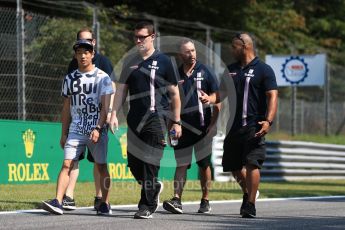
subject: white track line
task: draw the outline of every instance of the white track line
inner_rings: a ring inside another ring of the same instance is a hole
[[[269,201],[271,202],[275,201],[296,200],[308,200],[329,199],[334,199],[345,198],[345,195],[341,196],[327,196],[307,197],[301,197],[281,198],[268,198],[258,199],[257,202]],[[16,214],[37,213],[42,213],[46,212],[45,210],[41,209],[33,209],[31,210],[24,210],[8,211],[4,211],[0,212],[0,215],[12,214]],[[233,203],[242,202],[242,198],[241,200],[224,200],[210,201],[211,204],[229,203]],[[112,209],[127,208],[133,208],[137,207],[137,204],[131,204],[129,205],[111,205]],[[201,202],[199,201],[195,201],[191,202],[183,202],[184,205],[198,204]],[[77,209],[81,210],[90,209],[92,210],[95,207],[91,206],[89,207],[78,207]]]

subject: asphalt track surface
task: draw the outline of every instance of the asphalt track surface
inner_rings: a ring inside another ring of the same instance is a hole
[[[90,207],[80,208],[74,211],[65,212],[64,215],[58,216],[50,214],[42,210],[32,210],[8,212],[0,212],[0,229],[80,229],[84,230],[89,229],[118,229],[122,230],[127,229],[175,229],[281,229],[345,229],[345,196],[335,196],[333,197],[317,197],[285,199],[259,199],[256,204],[257,212],[257,218],[253,219],[245,219],[240,217],[239,212],[241,201],[223,201],[211,202],[212,211],[211,214],[200,214],[196,213],[200,204],[194,202],[184,203],[183,208],[184,214],[171,214],[167,212],[160,206],[157,212],[154,214],[152,219],[144,220],[132,219],[136,209],[136,205],[112,206],[113,215],[109,216],[97,216]]]

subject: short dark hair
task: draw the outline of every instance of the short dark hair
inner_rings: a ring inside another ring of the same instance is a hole
[[[179,44],[178,45],[178,49],[180,50],[182,45],[183,45],[190,42],[195,45],[195,43],[193,39],[186,37],[182,37],[180,40]]]
[[[87,32],[91,33],[92,37],[93,40],[95,36],[94,36],[93,32],[90,28],[86,27],[85,27],[81,29],[77,32],[77,36],[76,39],[79,40],[80,38],[79,37],[82,32]]]
[[[149,34],[155,34],[155,31],[153,23],[150,21],[140,21],[142,22],[138,22],[135,26],[134,29],[137,30],[143,29],[145,28],[147,29]]]

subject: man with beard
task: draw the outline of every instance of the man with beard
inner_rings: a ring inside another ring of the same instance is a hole
[[[181,200],[184,186],[186,181],[187,170],[191,165],[193,150],[194,150],[196,162],[199,167],[200,177],[200,181],[202,192],[200,207],[198,210],[199,213],[210,213],[211,209],[209,202],[209,190],[211,183],[211,167],[212,139],[216,132],[216,125],[219,109],[219,105],[211,106],[203,103],[208,100],[203,97],[216,97],[218,89],[217,81],[215,76],[207,67],[197,60],[197,55],[195,45],[193,40],[187,38],[183,38],[180,43],[179,51],[182,64],[179,70],[179,85],[181,92],[181,98],[182,110],[181,114],[182,124],[182,130],[183,136],[179,139],[178,144],[174,148],[176,163],[177,163],[174,180],[174,195],[172,199],[163,202],[163,208],[172,213],[179,214],[183,213]]]
[[[263,62],[255,55],[253,39],[248,33],[237,33],[232,40],[232,52],[236,62],[228,66],[228,73],[223,76],[220,86],[220,97],[223,99],[229,89],[230,81],[234,83],[236,94],[236,107],[234,122],[228,125],[230,129],[224,141],[224,152],[222,161],[223,171],[226,172],[231,171],[234,177],[241,187],[243,194],[243,201],[240,210],[240,215],[244,218],[252,218],[256,217],[256,212],[255,203],[260,180],[260,169],[265,159],[266,153],[266,149],[264,136],[268,133],[272,124],[277,111],[278,93],[275,75],[271,67]],[[229,102],[234,98],[228,98]]]

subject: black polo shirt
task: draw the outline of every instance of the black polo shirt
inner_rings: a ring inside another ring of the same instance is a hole
[[[265,120],[267,111],[267,103],[266,92],[270,90],[276,90],[277,88],[276,78],[274,72],[270,66],[263,62],[256,56],[248,65],[242,68],[239,63],[234,63],[227,66],[229,72],[223,76],[221,86],[221,91],[226,90],[227,78],[232,78],[236,91],[236,110],[234,122],[230,131],[235,131],[244,126],[256,126],[258,121]],[[246,87],[246,82],[247,80],[248,87]],[[245,95],[247,90],[247,96]],[[230,97],[229,100],[233,100]]]
[[[197,77],[199,72],[201,76],[200,80],[201,86],[201,90],[209,95],[214,92],[218,91],[218,85],[216,77],[208,68],[208,67],[198,61],[197,61],[193,70],[192,75],[188,76],[184,73],[183,66],[180,66],[179,71],[179,85],[182,90],[181,96],[181,118],[183,123],[187,123],[191,125],[196,128],[200,129],[205,130],[210,123],[211,117],[211,109],[209,105],[204,105],[203,111],[204,115],[204,120],[205,124],[203,127],[201,126],[199,109],[198,108],[198,104],[199,100],[197,92]]]
[[[130,109],[127,117],[128,125],[132,127],[138,125],[145,115],[149,113],[153,114],[164,113],[169,110],[169,97],[167,89],[167,86],[172,85],[177,85],[177,81],[171,61],[169,57],[159,51],[156,50],[150,57],[145,60],[143,60],[139,53],[133,54],[129,56],[125,59],[122,71],[120,76],[119,83],[128,85],[130,100]],[[154,98],[155,102],[154,111],[149,110],[151,106],[150,85],[152,70],[154,70],[155,79],[154,82]]]

